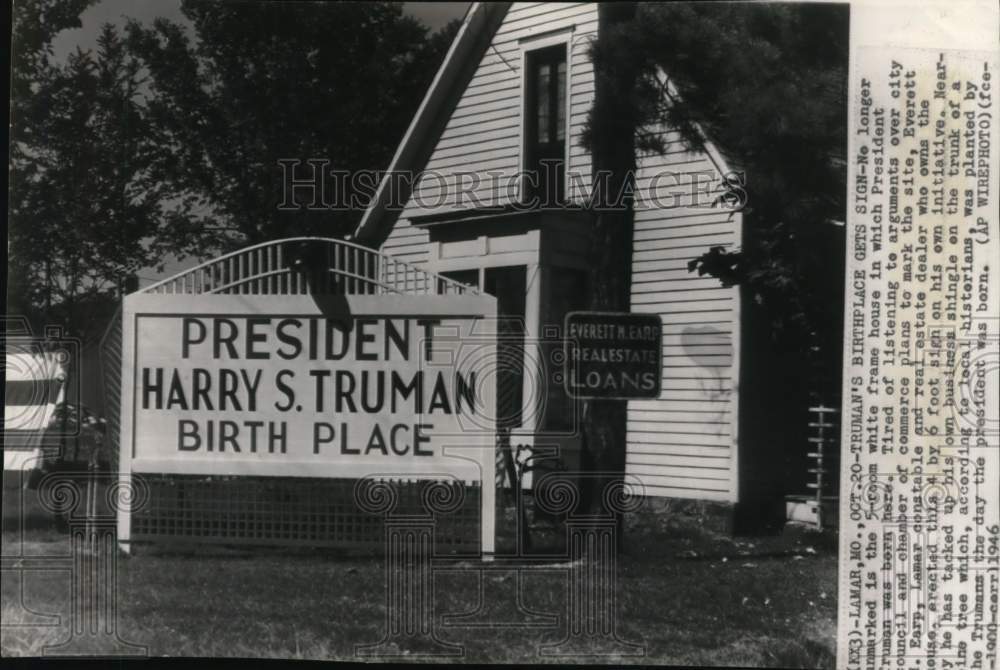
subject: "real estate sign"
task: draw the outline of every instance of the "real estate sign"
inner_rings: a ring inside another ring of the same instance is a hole
[[[571,312],[565,317],[565,359],[564,381],[567,393],[576,398],[616,399],[656,398],[660,395],[662,367],[662,320],[657,314],[596,312]]]

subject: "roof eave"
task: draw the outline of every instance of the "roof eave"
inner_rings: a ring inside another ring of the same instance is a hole
[[[403,205],[410,195],[408,180],[397,180],[395,193],[388,186],[393,174],[418,172],[424,168],[434,146],[437,142],[467,82],[475,71],[483,52],[484,53],[512,2],[477,2],[470,6],[456,36],[395,153],[386,175],[382,180],[352,237],[356,242],[377,248],[385,240],[398,218]],[[398,201],[390,203],[390,197]]]

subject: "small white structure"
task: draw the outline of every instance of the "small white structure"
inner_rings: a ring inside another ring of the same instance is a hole
[[[65,353],[45,351],[41,345],[28,338],[18,339],[9,339],[6,344],[4,363],[5,377],[5,399],[3,432],[4,442],[4,471],[21,471],[39,468],[42,464],[45,433],[51,422],[57,405],[63,401],[68,362]]]

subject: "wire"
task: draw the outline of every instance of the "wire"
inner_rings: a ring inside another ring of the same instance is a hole
[[[515,73],[517,72],[517,68],[511,65],[499,52],[491,42],[490,48],[501,60],[511,71]]]

